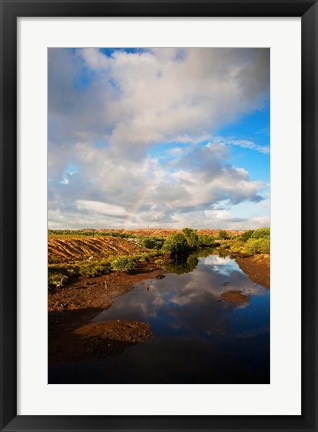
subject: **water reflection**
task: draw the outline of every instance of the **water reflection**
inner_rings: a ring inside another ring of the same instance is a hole
[[[177,274],[173,273],[167,274],[165,278],[145,281],[129,293],[119,299],[110,309],[103,312],[94,319],[98,322],[110,319],[132,319],[150,322],[153,332],[169,333],[177,331],[183,334],[193,331],[220,333],[224,334],[229,323],[228,313],[238,308],[246,308],[248,304],[220,302],[222,293],[232,290],[238,290],[249,299],[253,295],[266,295],[267,291],[264,287],[253,283],[242,271],[234,260],[228,258],[221,258],[215,255],[204,258],[200,258],[196,268],[191,273]],[[181,272],[184,267],[183,262],[178,272]]]
[[[177,262],[173,261],[166,263],[164,267],[167,271],[172,272],[178,274],[182,274],[192,272],[197,266],[199,261],[197,256],[193,255],[190,255],[190,256],[178,261]]]
[[[84,374],[84,365],[73,366],[72,373],[76,375],[77,382],[132,383],[269,383],[269,290],[252,282],[232,259],[215,255],[200,258],[193,256],[172,273],[167,273],[163,279],[154,279],[145,281],[120,298],[108,309],[99,314],[93,321],[100,322],[107,320],[118,319],[148,321],[155,336],[141,344],[128,349],[120,357],[105,359],[101,364],[86,363]],[[222,294],[231,290],[238,290],[249,299],[244,303],[227,302],[221,298]]]

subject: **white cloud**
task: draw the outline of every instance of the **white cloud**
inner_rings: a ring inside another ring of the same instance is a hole
[[[234,167],[228,163],[229,144],[266,152],[266,148],[247,140],[219,139],[205,145],[200,144],[214,136],[217,129],[243,114],[262,106],[268,91],[268,49],[154,49],[143,52],[131,53],[116,51],[109,58],[95,48],[73,50],[49,49],[49,225],[56,227],[108,226],[112,227],[153,225],[160,226],[195,225],[199,226],[216,223],[232,224],[222,209],[216,210],[216,204],[225,201],[231,206],[246,201],[256,203],[262,199],[263,182],[250,179],[248,172],[241,167]],[[169,146],[153,154],[154,146],[163,143]],[[70,164],[77,168],[71,172],[68,168]],[[165,162],[160,160],[160,156],[165,155]],[[261,219],[254,223],[263,223]]]
[[[68,138],[84,131],[107,136],[108,141],[116,146],[117,151],[135,148],[137,143],[139,152],[155,142],[176,140],[178,136],[196,140],[197,136],[208,135],[216,128],[243,113],[261,106],[268,88],[268,49],[182,49],[182,56],[178,55],[179,49],[165,51],[165,49],[139,53],[115,52],[111,57],[107,57],[96,48],[76,50],[76,55],[66,50],[56,49],[49,49],[49,106],[51,117],[53,113],[59,118],[50,118],[54,124],[55,134],[62,136],[67,132]],[[80,87],[81,82],[78,71],[84,69],[89,80],[93,74],[94,79],[84,88]]]
[[[95,226],[98,220],[105,221],[101,216],[112,216],[118,227],[151,225],[164,226],[190,225],[203,226],[212,223],[226,223],[227,211],[217,208],[216,204],[226,201],[228,206],[246,201],[257,203],[262,199],[260,194],[264,184],[259,181],[252,181],[245,169],[226,165],[227,153],[218,148],[216,150],[210,145],[191,149],[185,156],[181,156],[170,171],[155,158],[147,157],[138,161],[121,159],[109,149],[100,149],[88,144],[78,143],[74,148],[73,161],[78,168],[78,172],[68,176],[65,182],[65,164],[61,164],[60,172],[63,182],[58,179],[53,184],[49,183],[50,205],[57,206],[66,213],[85,214],[89,217],[95,215]]]
[[[268,216],[259,216],[257,217],[253,217],[250,222],[250,226],[255,229],[257,228],[264,227],[269,227],[270,225],[270,217]]]
[[[221,143],[227,145],[232,145],[257,151],[264,154],[269,154],[270,150],[269,146],[263,146],[255,144],[253,141],[240,139],[228,138],[223,138],[219,137],[215,139],[215,142]]]
[[[89,212],[110,216],[123,216],[128,215],[123,207],[103,202],[96,201],[82,200],[76,200],[75,204],[79,210],[88,210]]]

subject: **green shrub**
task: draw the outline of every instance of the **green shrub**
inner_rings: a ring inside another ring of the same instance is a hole
[[[139,262],[143,263],[147,261],[151,255],[150,253],[144,252],[143,253],[136,255],[130,256],[130,258],[132,258],[135,262]]]
[[[239,236],[239,239],[245,242],[249,239],[250,239],[254,232],[254,230],[247,230],[249,231],[245,231],[244,233]]]
[[[143,237],[141,240],[141,245],[149,249],[157,249],[157,250],[161,249],[165,241],[166,240],[162,237],[157,237],[153,236],[155,237]]]
[[[215,245],[215,241],[214,237],[211,236],[206,234],[198,234],[198,242],[199,246],[203,246],[201,247],[208,246],[213,246]]]
[[[167,253],[173,256],[176,256],[184,254],[188,251],[189,251],[189,246],[187,241],[185,237],[182,233],[175,233],[170,236],[166,239],[162,248],[162,253]]]
[[[234,240],[230,247],[231,252],[237,253],[244,252],[245,242],[241,240]]]
[[[218,234],[218,238],[221,239],[226,240],[230,238],[228,233],[226,233],[228,232],[224,230],[220,230]]]
[[[149,256],[152,257],[156,257],[161,255],[161,250],[159,251],[155,249],[156,250],[152,250],[149,252]]]
[[[78,269],[75,265],[69,264],[49,264],[48,269],[48,284],[50,288],[54,287],[58,285],[62,287],[63,286],[67,284],[71,278],[72,277],[78,274]]]
[[[195,249],[199,246],[199,242],[198,235],[196,231],[196,230],[189,228],[184,228],[182,231],[183,234],[186,239],[187,242],[190,249]]]
[[[136,262],[134,258],[126,256],[122,256],[115,259],[111,262],[111,269],[115,271],[128,272],[134,269],[136,265]]]
[[[270,240],[265,238],[261,239],[259,239],[259,253],[266,254],[270,254]]]
[[[270,228],[262,228],[254,230],[253,234],[252,234],[251,238],[258,239],[263,238],[270,239]]]
[[[78,270],[80,275],[86,277],[95,277],[99,276],[103,274],[107,274],[111,272],[111,263],[108,261],[90,261],[92,262],[80,263],[79,266],[79,270]]]
[[[184,228],[181,233],[177,233],[173,234],[166,238],[163,245],[161,249],[163,253],[168,253],[172,256],[176,257],[187,253],[196,249],[200,246],[199,237],[196,230],[189,228]]]
[[[59,286],[62,287],[69,281],[69,277],[61,273],[58,273],[54,274],[49,274],[48,277],[48,286],[51,288]]]
[[[270,240],[265,238],[261,238],[257,239],[253,238],[250,238],[246,243],[244,248],[244,252],[249,255],[260,254],[270,254]]]

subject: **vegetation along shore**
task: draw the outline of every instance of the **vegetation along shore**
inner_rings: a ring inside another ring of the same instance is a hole
[[[100,353],[111,355],[118,353],[127,345],[139,343],[151,336],[151,330],[147,323],[135,321],[115,320],[97,324],[91,324],[94,317],[103,310],[107,309],[122,295],[130,291],[138,284],[147,284],[147,280],[164,278],[166,273],[191,271],[196,267],[199,257],[211,255],[227,256],[234,258],[245,274],[254,282],[270,288],[270,228],[245,231],[205,230],[197,230],[186,228],[182,230],[147,229],[141,230],[49,230],[48,241],[48,277],[49,343],[49,360],[52,365],[61,361],[96,357]],[[220,301],[245,303],[248,299],[237,292],[233,292],[229,289],[227,293],[220,293]]]

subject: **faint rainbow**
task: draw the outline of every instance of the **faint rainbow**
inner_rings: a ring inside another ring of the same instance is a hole
[[[138,210],[144,202],[147,195],[150,189],[151,189],[152,184],[151,182],[143,188],[140,193],[136,199],[132,204],[129,210],[128,209],[128,214],[126,218],[123,223],[123,227],[124,229],[128,229],[129,227],[127,226],[130,222],[133,217],[135,216],[138,211]]]

